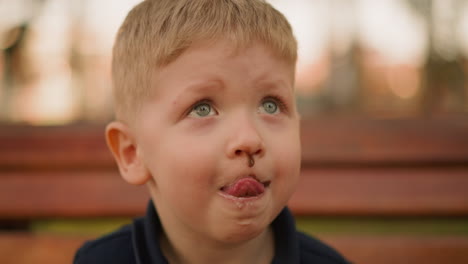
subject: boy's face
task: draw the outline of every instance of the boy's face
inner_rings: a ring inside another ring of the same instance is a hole
[[[137,118],[135,133],[138,154],[152,178],[150,190],[165,229],[175,233],[199,236],[225,242],[240,242],[257,236],[268,226],[286,204],[294,189],[298,179],[300,168],[299,118],[296,109],[293,87],[293,66],[274,56],[267,47],[259,43],[236,52],[228,41],[219,41],[211,45],[195,45],[183,53],[180,57],[157,73],[153,81],[155,96],[143,105],[141,113]]]

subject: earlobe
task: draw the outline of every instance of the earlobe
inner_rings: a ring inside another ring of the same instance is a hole
[[[121,122],[115,121],[108,124],[106,128],[106,138],[107,144],[115,159],[119,168],[121,174],[125,181],[134,185],[140,185],[146,183],[150,178],[149,173],[141,157],[138,152],[138,146],[128,126]]]

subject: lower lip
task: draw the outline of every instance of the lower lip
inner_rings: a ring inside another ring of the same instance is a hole
[[[266,192],[268,192],[270,188],[270,186],[266,187],[265,186],[264,192],[259,195],[250,197],[236,197],[220,191],[218,193],[223,199],[233,206],[234,209],[239,210],[243,212],[256,212],[265,206],[266,206]]]
[[[250,202],[258,200],[262,198],[267,190],[267,188],[265,188],[265,191],[259,195],[250,197],[236,197],[225,193],[221,191],[218,192],[218,194],[222,196],[222,197],[231,201],[238,202]]]

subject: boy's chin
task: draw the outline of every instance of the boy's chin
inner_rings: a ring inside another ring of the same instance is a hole
[[[243,225],[239,225],[235,228],[231,230],[227,230],[226,234],[220,239],[224,242],[230,244],[236,244],[246,242],[257,238],[269,230],[269,223],[264,224],[260,224],[252,225],[254,224]]]

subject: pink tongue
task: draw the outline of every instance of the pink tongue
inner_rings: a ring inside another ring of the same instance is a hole
[[[239,197],[250,197],[257,196],[263,193],[264,191],[264,185],[256,180],[252,178],[242,178],[232,184],[228,186],[223,188],[222,191],[232,196]]]

